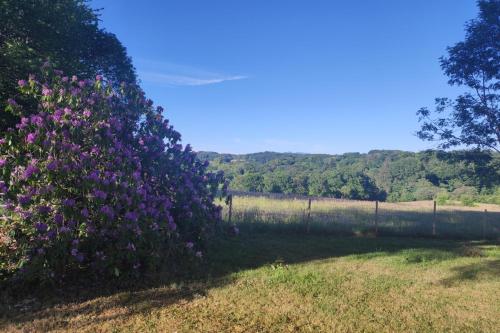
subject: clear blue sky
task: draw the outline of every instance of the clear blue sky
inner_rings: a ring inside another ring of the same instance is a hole
[[[102,26],[117,35],[132,58],[148,97],[166,108],[166,115],[183,136],[183,143],[191,143],[195,150],[240,153],[263,151],[327,153],[366,152],[372,149],[398,149],[416,151],[434,147],[432,143],[422,142],[413,135],[418,128],[415,111],[422,106],[432,106],[435,97],[454,96],[458,90],[448,86],[437,59],[445,53],[446,47],[464,39],[464,22],[477,16],[477,8],[474,0],[378,0],[342,1],[240,0],[114,1],[94,0],[91,5],[102,9]]]

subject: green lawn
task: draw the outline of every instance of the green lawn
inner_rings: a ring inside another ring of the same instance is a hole
[[[99,291],[79,291],[79,296],[51,296],[45,292],[43,298],[11,301],[10,309],[5,306],[0,330],[13,331],[79,331],[140,332],[359,332],[497,332],[500,325],[500,246],[491,243],[403,238],[363,238],[257,232],[247,234],[244,230],[238,238],[223,238],[213,243],[203,276],[191,278],[192,282],[159,284],[133,290],[127,290],[99,295]]]

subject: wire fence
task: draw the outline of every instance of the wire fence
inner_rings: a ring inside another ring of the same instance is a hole
[[[332,233],[350,235],[395,236],[431,237],[461,239],[481,239],[500,240],[500,206],[489,204],[479,204],[473,207],[439,205],[434,201],[425,201],[394,203],[371,201],[365,201],[285,195],[279,194],[262,194],[239,192],[232,192],[227,203],[223,205],[223,220],[253,229],[272,229],[308,233]]]

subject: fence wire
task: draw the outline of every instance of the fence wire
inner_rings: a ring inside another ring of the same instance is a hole
[[[328,198],[316,198],[280,195],[262,195],[239,193],[233,193],[232,205],[231,222],[248,226],[252,228],[270,228],[300,232],[334,233],[350,235],[376,235],[428,237],[469,239],[500,239],[500,206],[496,205],[481,204],[474,207],[452,206],[445,206],[437,205],[435,210],[433,201],[427,201],[396,203],[348,200]],[[228,220],[228,205],[223,204],[223,219]],[[309,199],[311,204],[309,209]]]

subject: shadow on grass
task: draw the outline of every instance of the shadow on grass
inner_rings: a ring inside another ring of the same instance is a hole
[[[207,271],[214,277],[252,268],[256,268],[273,263],[277,261],[293,264],[325,259],[348,256],[353,256],[360,259],[367,259],[407,252],[407,263],[417,263],[427,261],[437,262],[452,259],[460,256],[473,257],[482,255],[478,246],[499,244],[494,241],[478,241],[472,242],[460,240],[402,237],[385,237],[361,236],[363,237],[323,233],[319,229],[315,231],[311,227],[311,234],[305,234],[297,230],[292,226],[288,230],[285,225],[278,227],[274,226],[266,229],[263,225],[246,225],[240,224],[241,236],[235,239],[229,238],[221,238],[214,243],[210,252],[210,264]]]
[[[68,286],[63,291],[38,289],[30,296],[9,295],[1,300],[0,330],[5,330],[8,324],[21,325],[29,331],[45,331],[51,329],[69,329],[74,330],[96,322],[129,317],[135,314],[147,314],[158,308],[189,301],[195,298],[204,296],[209,289],[223,286],[232,282],[236,278],[232,273],[280,262],[291,264],[353,255],[365,259],[394,254],[404,251],[422,250],[425,256],[434,260],[446,260],[451,257],[463,255],[464,242],[451,240],[382,237],[378,238],[362,237],[341,237],[314,233],[307,235],[289,230],[285,232],[272,228],[249,229],[241,225],[241,235],[237,237],[220,236],[212,242],[204,264],[188,278],[181,279],[164,276],[142,281],[131,287],[87,286]],[[457,271],[456,281],[467,278],[472,279],[483,271],[493,274],[498,274],[498,260],[496,264],[480,264]],[[443,251],[452,255],[442,256]],[[448,283],[455,283],[453,278]],[[476,243],[482,245],[487,242]]]
[[[405,210],[385,210],[380,208],[378,216],[378,233],[383,236],[406,237],[433,237],[433,221],[435,224],[437,238],[450,239],[477,240],[486,238],[491,240],[500,239],[500,212],[490,212],[454,210],[444,210],[438,211],[435,217],[431,211]],[[369,234],[375,230],[375,217],[374,212],[369,210],[350,207],[348,208],[333,208],[328,211],[312,211],[308,219],[305,211],[282,211],[270,212],[257,209],[249,209],[233,212],[233,221],[257,230],[271,228],[293,230],[303,233],[307,228],[307,220],[311,231],[322,233],[345,235]]]
[[[458,283],[466,281],[471,281],[479,279],[492,279],[500,277],[500,260],[494,260],[490,261],[476,263],[458,267],[452,269],[454,274],[450,277],[443,280],[440,282],[445,286],[452,286]]]

